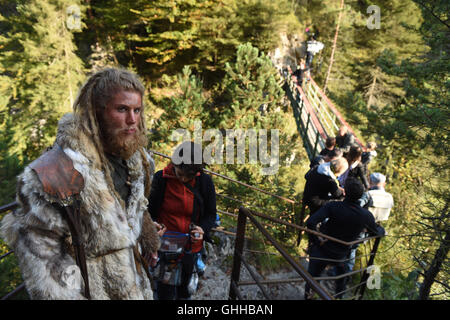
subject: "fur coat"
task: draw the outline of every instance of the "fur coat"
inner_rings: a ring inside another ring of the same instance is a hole
[[[104,173],[100,168],[98,154],[91,139],[77,129],[72,114],[65,114],[59,123],[56,141],[71,159],[76,170],[80,172],[84,179],[84,188],[81,192],[81,220],[82,238],[85,248],[91,299],[153,299],[150,283],[142,266],[136,263],[133,248],[138,244],[138,251],[156,251],[159,246],[159,237],[147,211],[148,200],[144,194],[144,185],[145,173],[142,156],[139,151],[126,161],[131,179],[131,193],[125,208],[108,188]],[[57,201],[44,192],[42,185],[37,175],[30,167],[26,167],[23,173],[18,177],[17,200],[20,205],[19,209],[3,218],[1,229],[1,236],[15,252],[28,293],[32,299],[84,299],[84,283],[74,257],[69,228],[64,218],[52,203]],[[153,176],[154,164],[150,156],[145,152],[150,164],[150,175]]]

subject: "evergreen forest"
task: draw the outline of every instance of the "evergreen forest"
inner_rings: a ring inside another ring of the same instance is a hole
[[[95,0],[0,0],[0,206],[15,201],[17,175],[54,142],[58,120],[71,110],[79,89],[89,76],[105,67],[122,67],[137,73],[145,85],[145,116],[149,140],[148,149],[169,155],[180,141],[172,139],[175,129],[199,130],[256,129],[279,129],[279,166],[276,174],[266,175],[261,172],[261,165],[248,162],[240,164],[212,163],[207,169],[284,197],[301,202],[309,160],[283,89],[284,79],[279,70],[288,65],[295,71],[307,39],[306,28],[312,29],[325,47],[314,57],[311,75],[363,141],[376,141],[378,154],[369,167],[371,172],[381,172],[387,176],[386,190],[393,195],[395,205],[384,227],[389,234],[381,241],[376,260],[382,271],[381,289],[367,291],[364,299],[383,300],[450,299],[449,139],[450,121],[450,2],[445,0]],[[217,192],[250,204],[277,218],[295,223],[300,208],[223,179],[215,179]],[[23,282],[15,259],[12,255],[0,261],[0,298]],[[297,233],[280,226],[270,225],[267,230],[291,248],[292,255],[301,251],[295,247]],[[368,28],[369,6],[380,7],[379,28]],[[218,209],[236,213],[239,206],[229,198],[218,197]],[[236,219],[222,215],[222,224],[229,229],[235,228]],[[256,263],[264,274],[266,265],[277,268],[278,260],[267,263],[262,260]],[[155,154],[156,169],[162,169],[169,161]],[[281,66],[275,63],[276,51],[287,57]],[[0,238],[0,256],[10,250]],[[18,298],[27,299],[24,293]]]

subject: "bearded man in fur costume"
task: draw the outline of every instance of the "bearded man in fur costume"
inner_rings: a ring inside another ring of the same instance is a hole
[[[81,89],[78,97],[74,104],[74,113],[64,115],[59,122],[56,140],[52,148],[28,166],[18,178],[17,198],[20,208],[2,220],[1,235],[15,252],[28,293],[32,299],[153,299],[153,294],[147,273],[148,263],[154,259],[159,246],[159,238],[155,227],[147,211],[148,196],[154,169],[154,162],[145,149],[147,143],[142,101],[145,89],[136,76],[125,70],[109,68],[101,71],[91,76]]]

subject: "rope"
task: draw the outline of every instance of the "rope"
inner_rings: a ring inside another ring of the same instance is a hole
[[[212,175],[214,175],[233,182],[242,185],[246,187],[260,192],[290,203],[298,203],[294,200],[292,200],[275,194],[262,189],[231,178],[227,176],[205,169],[203,171]],[[159,152],[152,150],[149,149],[148,151],[159,156],[166,158],[171,159],[169,156]]]

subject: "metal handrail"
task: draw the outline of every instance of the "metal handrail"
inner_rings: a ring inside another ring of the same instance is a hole
[[[355,138],[355,140],[361,147],[364,151],[365,148],[363,144],[358,138],[354,132],[351,127],[345,120],[341,114],[337,109],[335,106],[324,93],[313,79],[314,78],[310,78],[311,81],[317,89],[320,94],[322,98],[326,103],[327,105],[331,110],[337,117],[341,124],[346,126],[348,128],[349,132],[353,134]]]
[[[367,283],[367,281],[363,281],[365,282],[361,282],[354,286],[348,288],[342,291],[335,294],[334,293],[334,297],[335,297],[341,294],[352,290],[356,288],[358,288],[363,285]]]
[[[328,280],[335,280],[350,276],[356,274],[361,273],[367,270],[367,268],[363,268],[361,269],[349,272],[336,276],[317,277],[313,277],[313,279],[317,281]],[[290,278],[286,279],[279,279],[259,280],[260,285],[261,284],[276,284],[294,282],[303,282],[306,280],[303,278]],[[237,284],[240,285],[252,285],[256,284],[256,282],[248,281],[241,281]],[[352,288],[356,288],[358,286],[356,286]]]
[[[1,260],[11,254],[15,252],[12,250],[0,256],[0,260]]]
[[[6,212],[7,211],[12,210],[18,207],[19,205],[17,201],[13,201],[15,202],[12,202],[8,204],[4,205],[0,207],[0,213]]]
[[[360,255],[355,257],[356,258],[336,259],[332,259],[315,257],[305,256],[298,256],[297,259],[301,259],[306,260],[306,259],[313,260],[318,260],[331,262],[336,263],[343,263],[354,259],[357,260],[362,258],[365,257],[373,255],[373,253],[369,253],[369,254]],[[280,255],[278,253],[268,252],[263,251],[253,250],[246,249],[245,251],[253,253],[262,254]]]
[[[238,225],[238,229],[236,237],[236,243],[232,276],[232,280],[237,287],[243,284],[256,284],[261,287],[262,284],[273,283],[277,281],[271,280],[258,280],[254,277],[255,283],[245,282],[239,282],[240,265],[243,261],[242,258],[244,235],[245,237],[245,222],[247,218],[251,221],[264,236],[281,254],[312,288],[323,299],[333,299],[334,296],[330,296],[328,292],[315,281],[320,280],[335,280],[350,276],[359,273],[364,273],[359,285],[350,288],[342,292],[336,294],[335,296],[341,294],[356,288],[360,291],[359,295],[360,299],[363,297],[365,288],[361,286],[367,282],[368,275],[367,270],[373,264],[374,260],[380,240],[383,235],[377,236],[370,255],[370,259],[366,267],[333,277],[313,277],[297,263],[295,261],[286,251],[264,228],[256,219],[255,216],[259,216],[259,214],[243,207],[239,208]],[[230,285],[230,299],[235,299],[237,293],[233,293],[234,287]],[[369,238],[365,238],[364,242]]]
[[[0,300],[7,300],[11,298],[20,292],[25,289],[25,283],[22,283],[12,291],[1,298]]]
[[[328,293],[326,289],[321,286],[308,272],[291,257],[287,252],[264,228],[256,219],[253,215],[251,211],[243,207],[240,207],[239,212],[238,225],[238,229],[236,241],[234,261],[232,275],[232,279],[236,284],[239,283],[240,266],[241,262],[240,255],[242,255],[243,247],[243,239],[244,239],[246,219],[248,218],[264,236],[281,254],[301,277],[311,286],[312,290],[316,292],[322,299],[329,300],[335,299]],[[231,286],[230,289],[230,298],[233,299],[233,294]]]
[[[349,242],[341,240],[316,231],[298,225],[293,223],[286,222],[280,219],[272,217],[269,216],[252,210],[252,214],[259,217],[284,225],[313,234],[322,238],[326,239],[345,245],[350,246],[367,241],[367,240],[376,239],[383,237],[385,236],[383,235],[372,236],[370,237],[364,238]]]
[[[262,210],[267,213],[270,213],[275,214],[275,212],[266,210],[266,209],[246,202],[238,199],[236,199],[227,195],[222,194],[218,193],[216,193],[216,196],[218,196],[232,201],[240,203],[240,204],[245,206],[257,208],[258,210]]]
[[[314,108],[318,115],[319,121],[324,124],[327,128],[329,130],[326,130],[328,136],[333,136],[334,134],[334,130],[332,130],[338,126],[333,122],[333,120],[330,114],[323,105],[322,100],[318,99],[317,92],[316,88],[310,84],[307,85],[308,90],[306,91],[307,97],[308,97],[311,104]],[[329,123],[325,117],[326,115],[331,122],[331,124]]]

